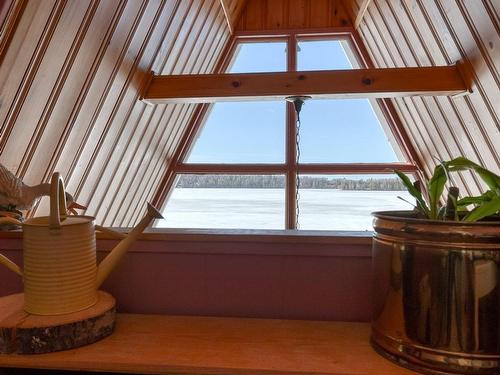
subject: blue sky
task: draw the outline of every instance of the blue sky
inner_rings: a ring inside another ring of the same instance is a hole
[[[285,103],[278,101],[264,102],[234,102],[218,103],[214,106],[197,140],[187,161],[199,163],[282,163],[285,158]],[[354,162],[393,162],[397,159],[367,99],[345,99],[343,100],[308,100],[302,108],[300,138],[301,162],[320,162],[331,163]],[[230,73],[245,72],[286,71],[286,44],[275,43],[247,43],[240,47]],[[298,62],[298,70],[350,69],[351,66],[339,41],[305,41],[299,43]]]

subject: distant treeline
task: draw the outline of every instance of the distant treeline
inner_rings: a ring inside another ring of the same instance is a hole
[[[285,180],[283,176],[261,175],[182,175],[179,179],[176,186],[180,188],[285,188]],[[353,190],[401,191],[406,189],[397,178],[374,178],[358,179],[318,177],[302,176],[300,179],[300,188],[307,189],[328,189]]]

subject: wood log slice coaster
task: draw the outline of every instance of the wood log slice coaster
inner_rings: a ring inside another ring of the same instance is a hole
[[[24,293],[16,294],[0,298],[0,353],[34,354],[45,353],[75,348],[96,342],[108,336],[113,332],[115,321],[115,299],[109,293],[98,291],[98,302],[93,306],[84,310],[68,314],[48,316],[34,315],[23,311],[24,299]]]

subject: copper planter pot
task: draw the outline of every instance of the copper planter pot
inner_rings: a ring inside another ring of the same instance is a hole
[[[373,270],[374,274],[374,313],[372,325],[372,344],[379,353],[404,366],[430,374],[500,374],[500,221],[470,223],[435,221],[415,219],[409,211],[374,212]]]

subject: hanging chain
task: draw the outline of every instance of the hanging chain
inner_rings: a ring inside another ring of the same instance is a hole
[[[299,219],[300,209],[299,205],[300,195],[300,177],[298,171],[298,167],[300,160],[300,129],[301,125],[300,116],[301,109],[303,105],[305,100],[311,99],[311,96],[291,96],[285,98],[288,102],[293,103],[296,115],[296,128],[295,141],[296,157],[295,164],[297,168],[297,173],[295,174],[296,180],[296,186],[295,203],[296,207],[295,228],[299,230]]]
[[[300,160],[300,129],[301,125],[300,118],[300,111],[296,111],[297,120],[296,123],[296,164],[298,167]],[[299,202],[300,196],[299,188],[300,190],[300,177],[298,172],[296,175],[296,194],[295,198],[296,210],[296,229],[300,228],[299,220],[300,208]]]

